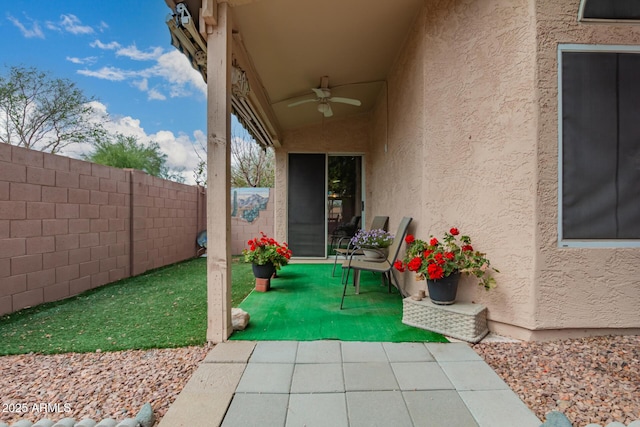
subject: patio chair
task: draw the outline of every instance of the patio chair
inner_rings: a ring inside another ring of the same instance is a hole
[[[359,229],[360,225],[361,216],[353,216],[349,222],[343,223],[337,226],[334,231],[331,235],[331,245],[330,249],[333,250],[337,241],[337,247],[341,246],[343,240],[347,239],[351,239],[356,233]]]
[[[344,283],[343,293],[340,308],[343,309],[344,300],[349,279],[349,272],[354,269],[354,285],[358,286],[359,274],[360,271],[369,271],[382,273],[383,277],[388,282],[389,292],[391,292],[392,278],[396,283],[395,285],[402,295],[399,283],[393,272],[393,266],[398,256],[400,248],[405,238],[408,227],[412,220],[412,217],[404,217],[401,221],[399,225],[392,244],[390,245],[387,258],[379,261],[367,259],[361,259],[354,255],[350,256],[348,260],[343,263],[343,267],[347,268],[347,274]]]
[[[344,257],[345,262],[350,255],[363,255],[362,249],[357,248],[353,248],[350,241],[346,248],[338,247],[334,249],[335,254],[335,258],[332,273],[332,277],[334,277],[337,263],[338,257]],[[382,229],[388,232],[388,224],[389,216],[376,216],[373,220],[369,229],[369,230],[378,229]],[[343,275],[344,273],[344,269],[342,269]]]

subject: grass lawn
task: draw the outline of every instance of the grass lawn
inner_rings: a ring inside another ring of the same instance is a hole
[[[0,355],[21,354],[32,352],[47,354],[73,352],[113,351],[131,349],[166,348],[205,344],[206,340],[206,258],[199,258],[152,271],[142,275],[113,283],[64,300],[45,304],[0,317]],[[232,305],[237,306],[252,290],[255,282],[250,265],[241,262],[235,257],[232,266]]]

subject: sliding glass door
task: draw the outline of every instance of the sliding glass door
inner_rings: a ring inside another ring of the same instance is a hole
[[[362,224],[363,201],[362,196],[362,156],[341,156],[321,154],[289,154],[288,175],[288,243],[295,257],[324,258],[328,255],[328,247],[337,234],[342,234],[344,224],[359,216],[358,226]]]

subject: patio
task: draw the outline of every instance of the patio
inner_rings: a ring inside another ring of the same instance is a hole
[[[302,342],[292,341],[233,341],[216,345],[192,377],[160,423],[160,427],[236,426],[264,425],[269,426],[422,426],[537,427],[542,423],[500,378],[466,343],[402,343],[315,341]]]
[[[390,294],[380,281],[380,275],[362,274],[360,295],[349,285],[344,310],[339,309],[342,287],[340,275],[332,276],[333,264],[323,263],[313,264],[293,263],[283,268],[267,293],[253,292],[239,305],[251,315],[249,327],[232,335],[230,341],[215,345],[161,421],[160,426],[240,426],[257,425],[280,426],[427,426],[512,426],[515,419],[520,426],[540,426],[540,421],[496,373],[465,343],[448,343],[442,335],[402,324],[402,298],[395,288]]]
[[[230,339],[235,340],[285,340],[306,341],[335,339],[346,341],[423,342],[427,341],[447,342],[442,335],[402,324],[402,298],[394,287],[389,294],[386,285],[382,287],[380,274],[362,273],[360,294],[356,295],[352,285],[348,286],[343,310],[339,310],[343,288],[339,271],[332,277],[333,264],[329,263],[310,264],[306,263],[292,263],[279,271],[278,278],[271,279],[271,290],[265,293],[252,292],[239,306],[250,314],[251,320],[246,330],[235,332]]]

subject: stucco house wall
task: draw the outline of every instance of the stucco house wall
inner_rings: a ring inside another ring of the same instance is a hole
[[[632,328],[626,332],[640,333],[640,248],[559,248],[557,240],[558,216],[558,99],[557,47],[559,43],[614,45],[640,45],[640,26],[636,24],[580,23],[576,18],[580,0],[536,0],[535,13],[538,37],[537,42],[536,84],[538,92],[539,125],[537,131],[538,178],[536,196],[537,212],[536,233],[537,260],[535,275],[536,302],[535,328],[548,330],[539,336],[572,335],[612,332],[606,328]]]
[[[370,171],[385,166],[385,177],[372,178],[373,211],[388,209],[391,217],[414,216],[411,231],[424,240],[432,234],[439,237],[453,225],[471,236],[477,249],[488,252],[493,263],[501,270],[498,288],[489,293],[471,283],[461,283],[459,300],[481,302],[489,307],[491,321],[532,328],[535,302],[533,293],[535,245],[536,112],[535,101],[535,27],[527,1],[500,0],[426,2],[400,54],[389,80],[389,104],[383,96],[374,115],[374,129],[383,129],[388,115],[389,133],[373,131]],[[415,291],[426,284],[415,281],[412,273],[403,273],[404,285]]]
[[[394,220],[406,214],[415,218],[410,230],[420,237],[439,236],[452,225],[472,236],[477,248],[486,252],[499,270],[498,288],[488,293],[469,283],[462,285],[459,300],[484,303],[489,309],[490,327],[494,331],[521,338],[534,339],[622,332],[637,333],[640,326],[639,250],[635,248],[558,248],[558,98],[557,47],[559,43],[640,45],[640,27],[621,24],[577,23],[578,0],[494,0],[464,1],[452,0],[426,3],[402,49],[372,119],[372,142],[368,159],[369,183],[367,190],[371,212],[387,211]],[[405,285],[414,291],[425,284],[404,273]],[[384,177],[370,172],[385,169]]]

